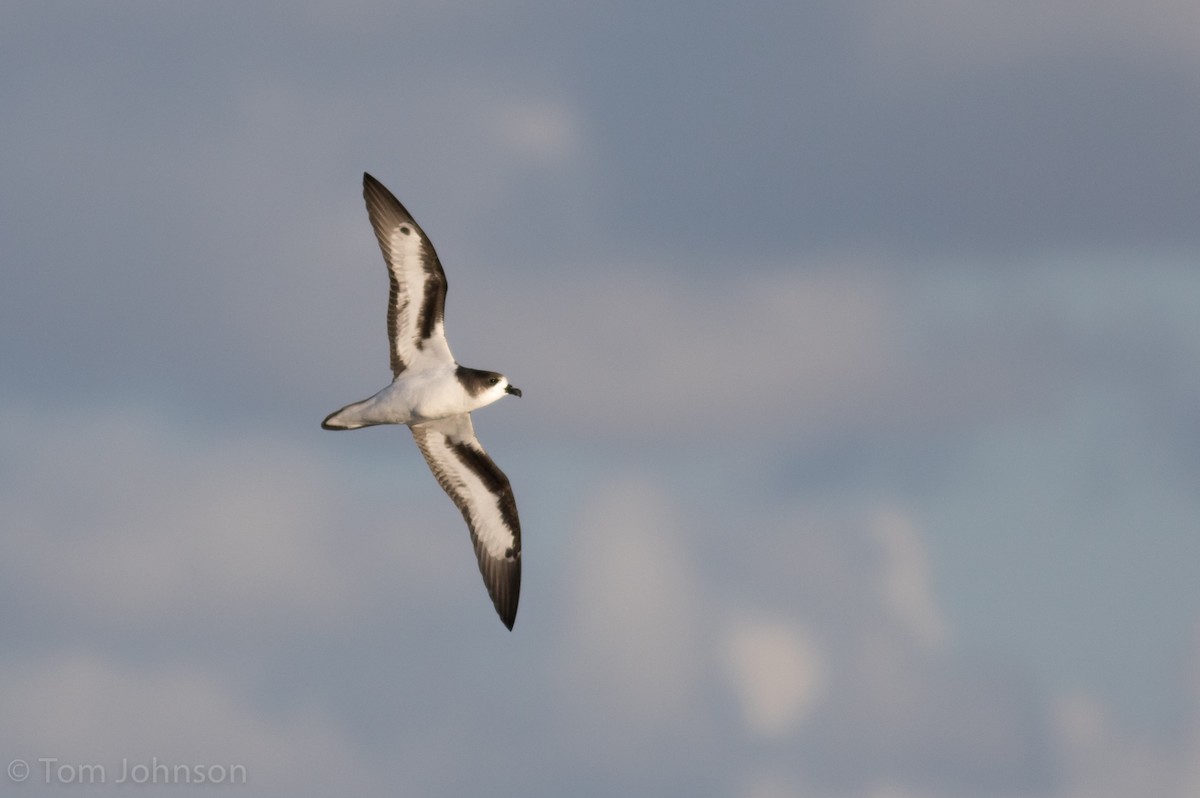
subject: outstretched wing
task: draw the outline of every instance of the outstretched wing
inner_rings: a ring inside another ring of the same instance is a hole
[[[389,270],[390,288],[388,312],[388,330],[393,377],[407,369],[420,369],[428,365],[445,365],[454,361],[444,335],[443,320],[447,283],[442,267],[432,244],[411,216],[390,191],[369,174],[363,173],[364,196],[370,219]]]
[[[508,479],[487,454],[477,440],[469,414],[460,414],[443,419],[411,425],[412,434],[436,479],[462,513],[468,525],[484,582],[503,623],[511,630],[516,616],[520,588],[521,558],[520,528],[515,499]]]

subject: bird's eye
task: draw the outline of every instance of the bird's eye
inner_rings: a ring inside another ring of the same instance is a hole
[[[498,383],[498,378],[494,377],[489,379],[490,384],[494,385]]]

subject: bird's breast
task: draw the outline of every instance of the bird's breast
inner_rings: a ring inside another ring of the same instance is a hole
[[[402,398],[403,403],[410,409],[413,417],[420,420],[433,420],[467,412],[471,409],[468,405],[469,397],[458,381],[452,378],[440,378],[432,377],[414,379],[398,387],[398,393]]]

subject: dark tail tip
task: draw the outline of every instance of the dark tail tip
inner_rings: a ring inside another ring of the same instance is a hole
[[[321,428],[328,430],[333,430],[337,431],[349,429],[347,426],[330,421],[341,412],[340,410],[330,414],[321,423]]]

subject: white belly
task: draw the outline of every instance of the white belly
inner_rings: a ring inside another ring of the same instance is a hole
[[[385,404],[399,411],[407,418],[393,423],[409,423],[444,418],[471,410],[469,396],[454,376],[436,372],[423,372],[410,375],[402,373],[399,379],[380,394],[391,394],[385,398]]]

